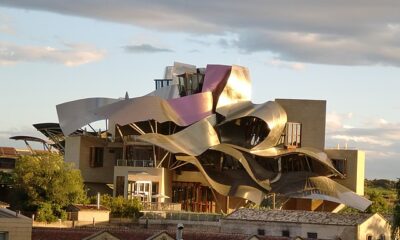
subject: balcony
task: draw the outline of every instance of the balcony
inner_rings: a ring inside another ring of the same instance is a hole
[[[121,166],[138,167],[154,167],[154,161],[152,160],[127,160],[119,159],[117,160],[116,161],[115,166]]]
[[[207,213],[185,212],[144,212],[144,214],[141,218],[141,219],[162,220],[168,220],[189,221],[193,221],[212,222],[219,222],[219,220],[222,216],[219,214]]]
[[[154,202],[144,202],[142,203],[143,209],[143,211],[181,211],[182,208],[180,203],[172,203]]]

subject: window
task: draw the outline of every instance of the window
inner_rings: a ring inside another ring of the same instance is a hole
[[[386,235],[382,234],[379,236],[379,240],[385,240],[385,236]]]
[[[0,158],[0,168],[5,169],[14,169],[15,167],[15,159],[13,158]]]
[[[332,163],[337,170],[344,175],[348,174],[347,173],[346,159],[332,159]]]
[[[8,232],[0,232],[0,240],[8,240]]]
[[[372,240],[372,236],[371,235],[367,235],[367,239],[366,237],[367,240]]]
[[[94,168],[99,167],[103,167],[104,147],[92,147],[90,150],[90,167]]]
[[[312,239],[318,239],[318,234],[314,232],[308,232],[307,234],[307,238]]]
[[[257,232],[258,235],[260,235],[264,236],[265,234],[265,230],[263,229],[258,229]]]
[[[285,146],[288,147],[301,147],[301,123],[289,122],[286,123],[285,138]]]
[[[289,230],[283,230],[282,232],[282,236],[285,237],[290,237],[290,233]]]
[[[156,90],[163,87],[169,86],[172,81],[172,79],[157,79],[153,80],[155,81],[155,86]]]
[[[115,192],[117,197],[120,196],[124,196],[124,192],[125,178],[124,176],[117,176],[116,179],[116,192]]]

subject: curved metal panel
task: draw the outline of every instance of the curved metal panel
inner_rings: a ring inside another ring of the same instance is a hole
[[[211,92],[206,92],[175,99],[171,99],[165,100],[155,96],[145,96],[122,101],[97,109],[96,114],[104,118],[108,118],[112,122],[122,125],[128,124],[134,122],[143,121],[153,119],[159,122],[171,121],[181,126],[187,126],[208,116],[212,113],[212,97]]]
[[[285,127],[287,120],[287,116],[285,111],[278,103],[271,101],[261,104],[254,104],[248,101],[239,103],[228,106],[226,106],[224,111],[226,115],[226,120],[218,125],[222,125],[228,122],[245,117],[255,117],[260,119],[267,123],[269,129],[268,136],[262,141],[252,148],[251,150],[255,151],[269,148],[275,146],[279,140]]]
[[[206,66],[204,81],[202,89],[202,92],[210,91],[212,92],[217,91],[220,85],[225,83],[228,74],[229,74],[232,67],[231,66],[221,65],[212,65],[210,64]]]
[[[196,123],[173,135],[165,135],[154,133],[150,133],[139,136],[138,139],[158,146],[165,149],[170,152],[175,153],[182,153],[190,155],[197,156],[201,154],[211,147],[216,145],[220,143],[218,137],[218,136],[210,122],[206,118]]]
[[[271,184],[273,192],[279,193],[289,197],[301,198],[316,199],[327,200],[339,203],[364,211],[371,203],[370,201],[363,197],[358,195],[347,188],[327,177],[323,176],[318,176],[315,174],[307,172],[297,172],[293,173],[284,173],[279,182]]]
[[[119,99],[103,98],[87,98],[64,103],[57,105],[56,107],[59,120],[60,126],[65,136],[67,136],[72,133],[84,126],[92,122],[105,119],[103,116],[97,115],[94,111],[99,108],[111,104],[116,103],[122,101]]]
[[[232,65],[231,71],[225,86],[219,96],[218,101],[216,105],[216,111],[225,117],[227,113],[224,107],[240,102],[245,101],[251,101],[251,81],[248,69],[245,67],[240,66]]]
[[[262,191],[255,187],[250,185],[244,185],[242,180],[238,179],[238,176],[233,176],[233,181],[225,175],[220,174],[219,176],[215,174],[212,178],[209,172],[207,172],[197,158],[193,156],[176,156],[177,160],[188,162],[196,166],[203,175],[212,188],[216,190],[220,194],[226,196],[231,196],[243,198],[251,201],[259,205],[263,199],[264,199],[265,195]],[[225,181],[227,183],[222,183]]]
[[[305,147],[292,149],[285,149],[276,147],[272,147],[267,149],[254,151],[249,151],[250,153],[258,156],[267,157],[275,157],[287,155],[292,154],[298,153],[304,154],[311,157],[319,162],[325,166],[331,171],[338,176],[343,177],[343,176],[333,165],[331,161],[328,157],[326,153],[322,152],[319,150],[313,148],[309,148]]]
[[[237,150],[230,146],[225,144],[220,144],[212,147],[210,149],[222,152],[233,157],[239,161],[242,165],[247,173],[253,180],[255,182],[259,185],[266,190],[270,190],[271,188],[268,180],[277,175],[272,172],[266,170],[261,166],[250,156]]]

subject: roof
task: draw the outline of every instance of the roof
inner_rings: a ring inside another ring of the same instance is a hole
[[[9,204],[4,202],[0,201],[0,208],[8,208],[9,206]]]
[[[82,239],[83,240],[100,239],[100,238],[97,238],[101,236],[101,240],[102,239],[121,239],[117,237],[108,231],[106,230],[102,230]]]
[[[162,231],[151,236],[146,239],[147,240],[153,240],[158,238],[162,236],[165,237],[160,239],[166,239],[164,240],[170,239],[174,240],[175,238],[168,233],[168,232],[164,230],[165,231]]]
[[[14,211],[10,210],[6,208],[0,208],[0,218],[6,218],[23,219],[25,221],[31,221],[31,219],[25,216]]]
[[[32,141],[34,142],[47,143],[46,141],[40,138],[31,136],[14,136],[10,137],[10,139],[17,140]]]
[[[0,156],[9,157],[17,157],[18,155],[18,154],[15,148],[11,147],[0,147]]]
[[[261,221],[266,222],[274,222],[297,223],[315,224],[332,225],[336,225],[355,226],[360,224],[364,222],[368,219],[375,214],[342,214],[326,212],[301,211],[293,210],[265,210],[249,209],[241,208],[232,213],[223,219],[232,220]]]
[[[69,207],[75,208],[78,211],[110,211],[107,207],[100,205],[100,207],[98,210],[96,204],[90,204],[86,205],[80,204],[74,204]]]
[[[62,240],[81,240],[100,231],[105,229],[93,228],[68,228],[64,229],[50,228],[35,228],[35,226],[32,230],[32,240],[51,240],[55,239]],[[110,228],[105,232],[109,233],[118,238],[126,240],[145,240],[152,236],[156,236],[160,234],[160,230],[152,229],[148,229],[136,228],[132,229],[116,228]],[[183,239],[198,240],[244,240],[248,239],[249,235],[239,234],[233,234],[212,232],[202,231],[183,231]],[[287,240],[288,238],[284,237],[280,237],[258,236],[259,240]],[[167,231],[168,235],[175,236],[175,231]],[[106,231],[102,231],[103,233]]]

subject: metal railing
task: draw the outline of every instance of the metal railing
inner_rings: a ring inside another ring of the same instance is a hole
[[[181,211],[182,207],[180,203],[171,203],[153,202],[144,202],[142,203],[143,211]]]
[[[116,166],[122,166],[139,167],[154,167],[154,163],[153,160],[127,160],[119,159],[117,160],[116,161]]]
[[[218,214],[206,213],[186,212],[144,212],[144,215],[140,218],[155,219],[164,219],[171,220],[192,221],[203,221],[214,222],[218,222],[222,215]]]

